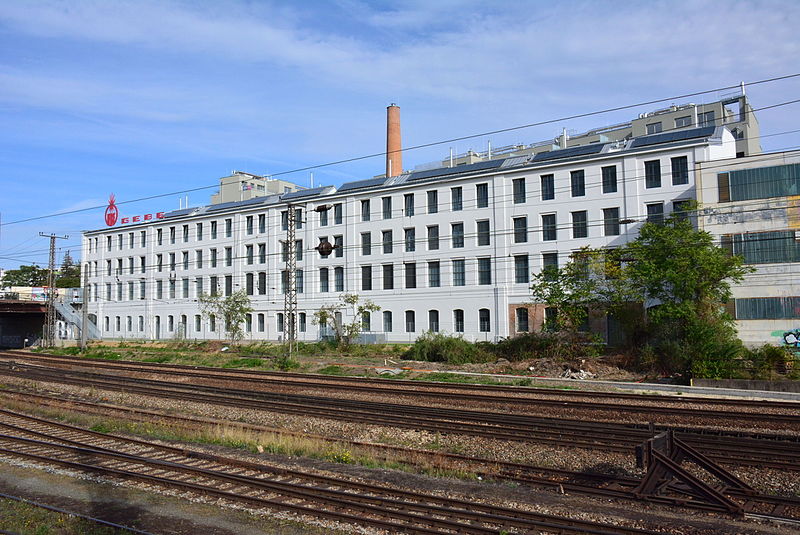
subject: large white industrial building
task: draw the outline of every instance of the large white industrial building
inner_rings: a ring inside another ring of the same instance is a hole
[[[404,173],[398,159],[389,165],[385,176],[328,187],[308,189],[240,172],[225,178],[213,204],[150,216],[122,218],[125,224],[84,232],[83,261],[89,272],[89,311],[104,337],[146,339],[216,339],[224,336],[221,324],[201,315],[197,299],[202,292],[228,294],[243,288],[251,298],[253,312],[244,326],[247,340],[281,340],[284,334],[285,244],[289,209],[296,213],[298,340],[319,340],[319,327],[311,323],[313,312],[345,292],[358,294],[382,307],[365,322],[369,338],[391,342],[408,342],[427,330],[461,334],[471,340],[494,340],[541,327],[545,310],[529,303],[531,273],[563,262],[580,247],[614,247],[634,238],[645,220],[660,218],[693,199],[705,202],[709,195],[697,184],[710,180],[716,186],[717,169],[708,167],[711,161],[733,165],[754,159],[760,151],[757,124],[743,96],[701,106],[676,106],[639,117],[631,123],[568,137],[566,132],[553,142],[456,156],[437,165]],[[328,256],[321,256],[314,247],[326,240],[337,246]],[[605,320],[592,327],[605,333]],[[322,204],[331,208],[317,213]]]

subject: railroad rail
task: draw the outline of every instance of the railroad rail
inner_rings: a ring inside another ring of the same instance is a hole
[[[6,363],[0,370],[1,375],[173,399],[243,408],[276,411],[283,413],[445,433],[463,434],[502,440],[533,442],[628,453],[658,430],[670,429],[662,426],[651,427],[603,422],[591,422],[469,410],[446,409],[433,407],[359,401],[355,400],[252,391],[168,382],[63,369],[52,370],[39,366]],[[771,440],[742,436],[730,436],[721,431],[716,434],[701,434],[683,429],[678,435],[680,439],[705,452],[711,459],[725,464],[758,466],[787,470],[800,470],[800,449],[797,441],[778,436]]]
[[[0,409],[0,455],[120,479],[135,481],[246,505],[381,529],[392,532],[429,534],[446,533],[488,534],[502,530],[512,533],[542,533],[609,535],[654,535],[654,531],[582,520],[487,504],[476,500],[463,500],[310,474],[284,468],[234,459],[94,432],[63,424]]]

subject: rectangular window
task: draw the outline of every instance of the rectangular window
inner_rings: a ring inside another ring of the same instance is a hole
[[[383,311],[383,332],[392,332],[392,311]]]
[[[404,194],[404,215],[409,217],[414,215],[414,193]]]
[[[361,266],[361,287],[362,291],[368,291],[372,290],[372,266]]]
[[[156,282],[156,299],[163,299],[163,281],[159,280],[157,281]],[[110,294],[110,285],[107,285],[108,293]],[[108,297],[109,301],[110,299],[110,295]]]
[[[131,302],[134,298],[134,282],[132,281],[128,281],[128,295],[127,299]]]
[[[749,265],[779,263],[793,263],[800,262],[800,242],[795,239],[795,230],[782,231],[758,232],[729,235],[722,236],[722,246],[732,253],[743,257],[744,263]]]
[[[656,134],[662,132],[662,123],[660,122],[656,122],[652,123],[646,124],[646,133],[647,135]]]
[[[210,267],[212,268],[216,268],[217,266],[217,249],[210,249]]]
[[[295,243],[295,256],[297,261],[302,261],[303,259],[303,240],[296,240]]]
[[[573,238],[586,238],[588,235],[588,220],[587,211],[577,211],[571,213],[572,219],[572,230]]]
[[[762,199],[797,195],[800,190],[800,163],[749,169],[742,169],[718,174],[719,192],[719,202]]]
[[[542,271],[553,271],[558,269],[559,265],[558,256],[558,252],[553,252],[549,253],[542,253]]]
[[[334,274],[335,292],[343,292],[345,288],[344,279],[344,267],[336,267],[334,270]]]
[[[334,236],[334,257],[338,258],[343,257],[344,250],[343,239],[343,235]]]
[[[645,168],[645,188],[652,188],[661,187],[661,181],[660,160],[652,160],[644,162]]]
[[[489,309],[479,309],[479,332],[490,332],[491,328],[490,323],[490,313]]]
[[[307,314],[301,311],[298,315],[298,328],[299,332],[306,332],[307,328]]]
[[[541,175],[541,200],[550,200],[555,199],[555,195],[554,174],[547,174],[545,175]]]
[[[451,190],[451,205],[452,211],[459,211],[463,210],[463,187],[452,187]]]
[[[452,261],[453,275],[453,286],[465,286],[465,259],[457,259]]]
[[[146,230],[145,232],[144,230],[140,232],[140,247],[145,247],[146,245]]]
[[[646,205],[647,215],[647,222],[649,223],[662,224],[664,220],[663,214],[664,214],[664,203],[654,203]]]
[[[692,122],[691,120],[691,116],[685,116],[681,117],[675,118],[675,128],[679,128],[691,126]]]
[[[492,283],[491,262],[491,258],[478,258],[478,285],[488,285]]]
[[[461,309],[456,309],[453,311],[454,323],[454,331],[462,333],[464,332],[464,311]]]
[[[486,246],[490,245],[490,224],[488,220],[482,221],[476,221],[477,233],[477,242],[478,246]]]
[[[484,208],[488,207],[489,201],[488,184],[485,183],[481,184],[477,184],[476,186],[477,208]]]
[[[264,214],[259,214],[258,217],[258,232],[262,234],[266,232],[266,215]],[[263,319],[263,315],[261,315],[262,320]]]
[[[417,287],[416,278],[416,263],[404,263],[405,269],[405,288],[412,289]]]
[[[427,209],[429,214],[438,213],[438,190],[427,191]]]
[[[712,109],[711,111],[703,112],[698,113],[698,127],[709,126],[713,126],[715,123],[715,113]]]
[[[187,251],[183,251],[182,254],[182,269],[184,270],[188,270],[189,268],[189,252]]]
[[[541,216],[542,218],[542,241],[553,241],[557,240],[556,214],[546,214]]]
[[[371,255],[371,235],[370,231],[365,233],[361,233],[361,246],[362,252],[361,250],[362,255]]]
[[[259,263],[266,263],[266,244],[264,243],[260,243],[262,244],[258,244],[258,253]]]
[[[300,269],[295,270],[295,275],[296,291],[301,294],[304,293],[304,271]]]
[[[139,261],[139,269],[140,273],[145,273],[146,271],[146,257],[144,256],[140,256]]]
[[[303,227],[303,220],[302,209],[298,208],[294,210],[295,220],[295,225],[297,229],[302,229]]]
[[[392,215],[392,197],[382,197],[382,211],[383,219],[391,219]]]
[[[512,179],[513,201],[514,204],[521,204],[526,202],[526,195],[525,178]]]
[[[225,278],[225,296],[230,296],[233,292],[233,287],[232,276],[230,275],[226,275]]]
[[[439,332],[439,310],[429,310],[428,315],[429,331],[434,332]]]
[[[176,242],[176,229],[173,225],[173,227],[170,227],[169,231],[170,237],[169,235],[169,240],[170,244],[175,244]],[[120,236],[120,250],[121,248],[121,234]]]
[[[608,166],[606,167],[602,167],[601,171],[602,173],[602,193],[612,193],[617,192],[617,170],[616,166]]]
[[[203,223],[196,223],[196,240],[198,241],[202,241],[203,237]]]
[[[427,234],[428,250],[439,250],[439,226],[437,225],[427,226]]]
[[[464,223],[451,223],[452,247],[455,248],[464,248]]]
[[[393,251],[393,232],[390,230],[382,231],[382,246],[384,254],[391,254]]]
[[[682,156],[671,158],[672,182],[673,185],[683,185],[688,184],[688,156]]]
[[[414,311],[409,310],[405,311],[405,316],[406,332],[415,332],[415,315]]]
[[[394,289],[394,275],[393,264],[386,264],[382,266],[383,286],[383,290],[390,290]]]
[[[134,233],[131,231],[128,235],[129,248],[134,248]],[[187,235],[188,235],[188,226],[189,225],[185,226]]]
[[[255,286],[254,275],[253,273],[247,273],[245,279],[246,295],[250,296],[254,295]]]
[[[232,218],[231,220],[230,218],[225,220],[225,237],[229,238],[232,237]]]
[[[203,278],[198,276],[195,280],[196,290],[195,294],[197,298],[198,297],[201,296],[204,292],[204,285]]]
[[[361,201],[361,220],[364,222],[370,221],[370,199],[366,199]]]
[[[319,223],[321,227],[328,226],[328,210],[323,210],[319,212]]]
[[[609,208],[603,209],[604,225],[604,236],[615,236],[620,234],[620,226],[619,207]]]
[[[515,311],[516,332],[529,332],[529,316],[527,308],[517,308]]]
[[[515,283],[526,283],[530,282],[530,277],[529,258],[527,254],[523,255],[518,255],[514,256],[514,263]]]
[[[213,221],[210,223],[211,227],[210,233],[211,235],[211,239],[216,239],[217,237],[217,221]]]
[[[415,252],[415,228],[408,228],[404,229],[405,241],[405,252]]]
[[[259,272],[258,277],[258,295],[266,295],[267,286],[266,279],[266,272]]]
[[[325,293],[329,292],[329,268],[320,268],[319,272],[320,292]]]
[[[190,282],[188,278],[183,278],[182,281],[182,298],[185,298],[184,299],[189,297],[189,284]]]
[[[513,218],[513,229],[514,243],[525,243],[528,241],[527,224],[527,217],[523,216]]]
[[[142,280],[139,284],[139,299],[144,300],[146,297],[146,281]]]
[[[428,261],[428,287],[441,287],[441,280],[440,261]]]
[[[174,280],[169,280],[168,289],[169,287],[169,298],[171,299],[175,299],[176,297],[176,281]]]
[[[246,254],[245,252],[247,266],[248,265],[252,265],[254,262],[254,249],[253,245],[246,245]]]
[[[577,170],[575,171],[571,171],[570,175],[571,183],[571,193],[572,197],[585,196],[585,175],[584,170]]]
[[[176,257],[175,253],[169,253],[169,267],[170,271],[175,271],[176,269]]]
[[[282,313],[278,313],[276,319],[276,328],[278,332],[283,332],[285,327],[284,322],[284,314]]]
[[[252,314],[247,314],[245,318],[245,332],[252,332]]]
[[[342,224],[343,220],[343,205],[340,203],[338,203],[334,205],[334,224]]]
[[[258,332],[264,332],[265,330],[265,316],[262,312],[257,315],[257,326]]]
[[[210,279],[210,295],[213,296],[217,296],[218,294],[219,289],[218,278],[217,276],[211,276]]]
[[[254,216],[250,215],[246,217],[246,233],[247,235],[251,235],[253,234],[255,230],[254,221]]]
[[[225,265],[228,267],[232,266],[232,248],[230,247],[226,247],[225,250]]]

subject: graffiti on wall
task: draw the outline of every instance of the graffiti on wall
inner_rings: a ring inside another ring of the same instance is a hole
[[[786,345],[791,347],[796,348],[800,347],[800,329],[796,329],[788,331],[782,333],[783,340]]]

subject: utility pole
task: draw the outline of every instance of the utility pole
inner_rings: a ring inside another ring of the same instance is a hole
[[[287,355],[291,357],[295,349],[297,338],[296,326],[297,308],[296,267],[296,226],[297,220],[295,207],[291,204],[287,204],[287,234],[285,246],[286,250],[286,259],[285,266],[287,277],[284,299],[284,327]]]
[[[81,325],[81,332],[80,347],[82,352],[85,352],[87,347],[88,333],[88,284],[89,270],[88,265],[88,261],[84,266],[82,295],[81,318],[82,316]]]
[[[56,320],[55,299],[56,295],[55,288],[55,247],[56,239],[68,239],[69,235],[59,236],[52,234],[47,234],[40,232],[39,235],[50,239],[48,286],[44,346],[50,348],[54,347],[55,343],[55,332]]]

